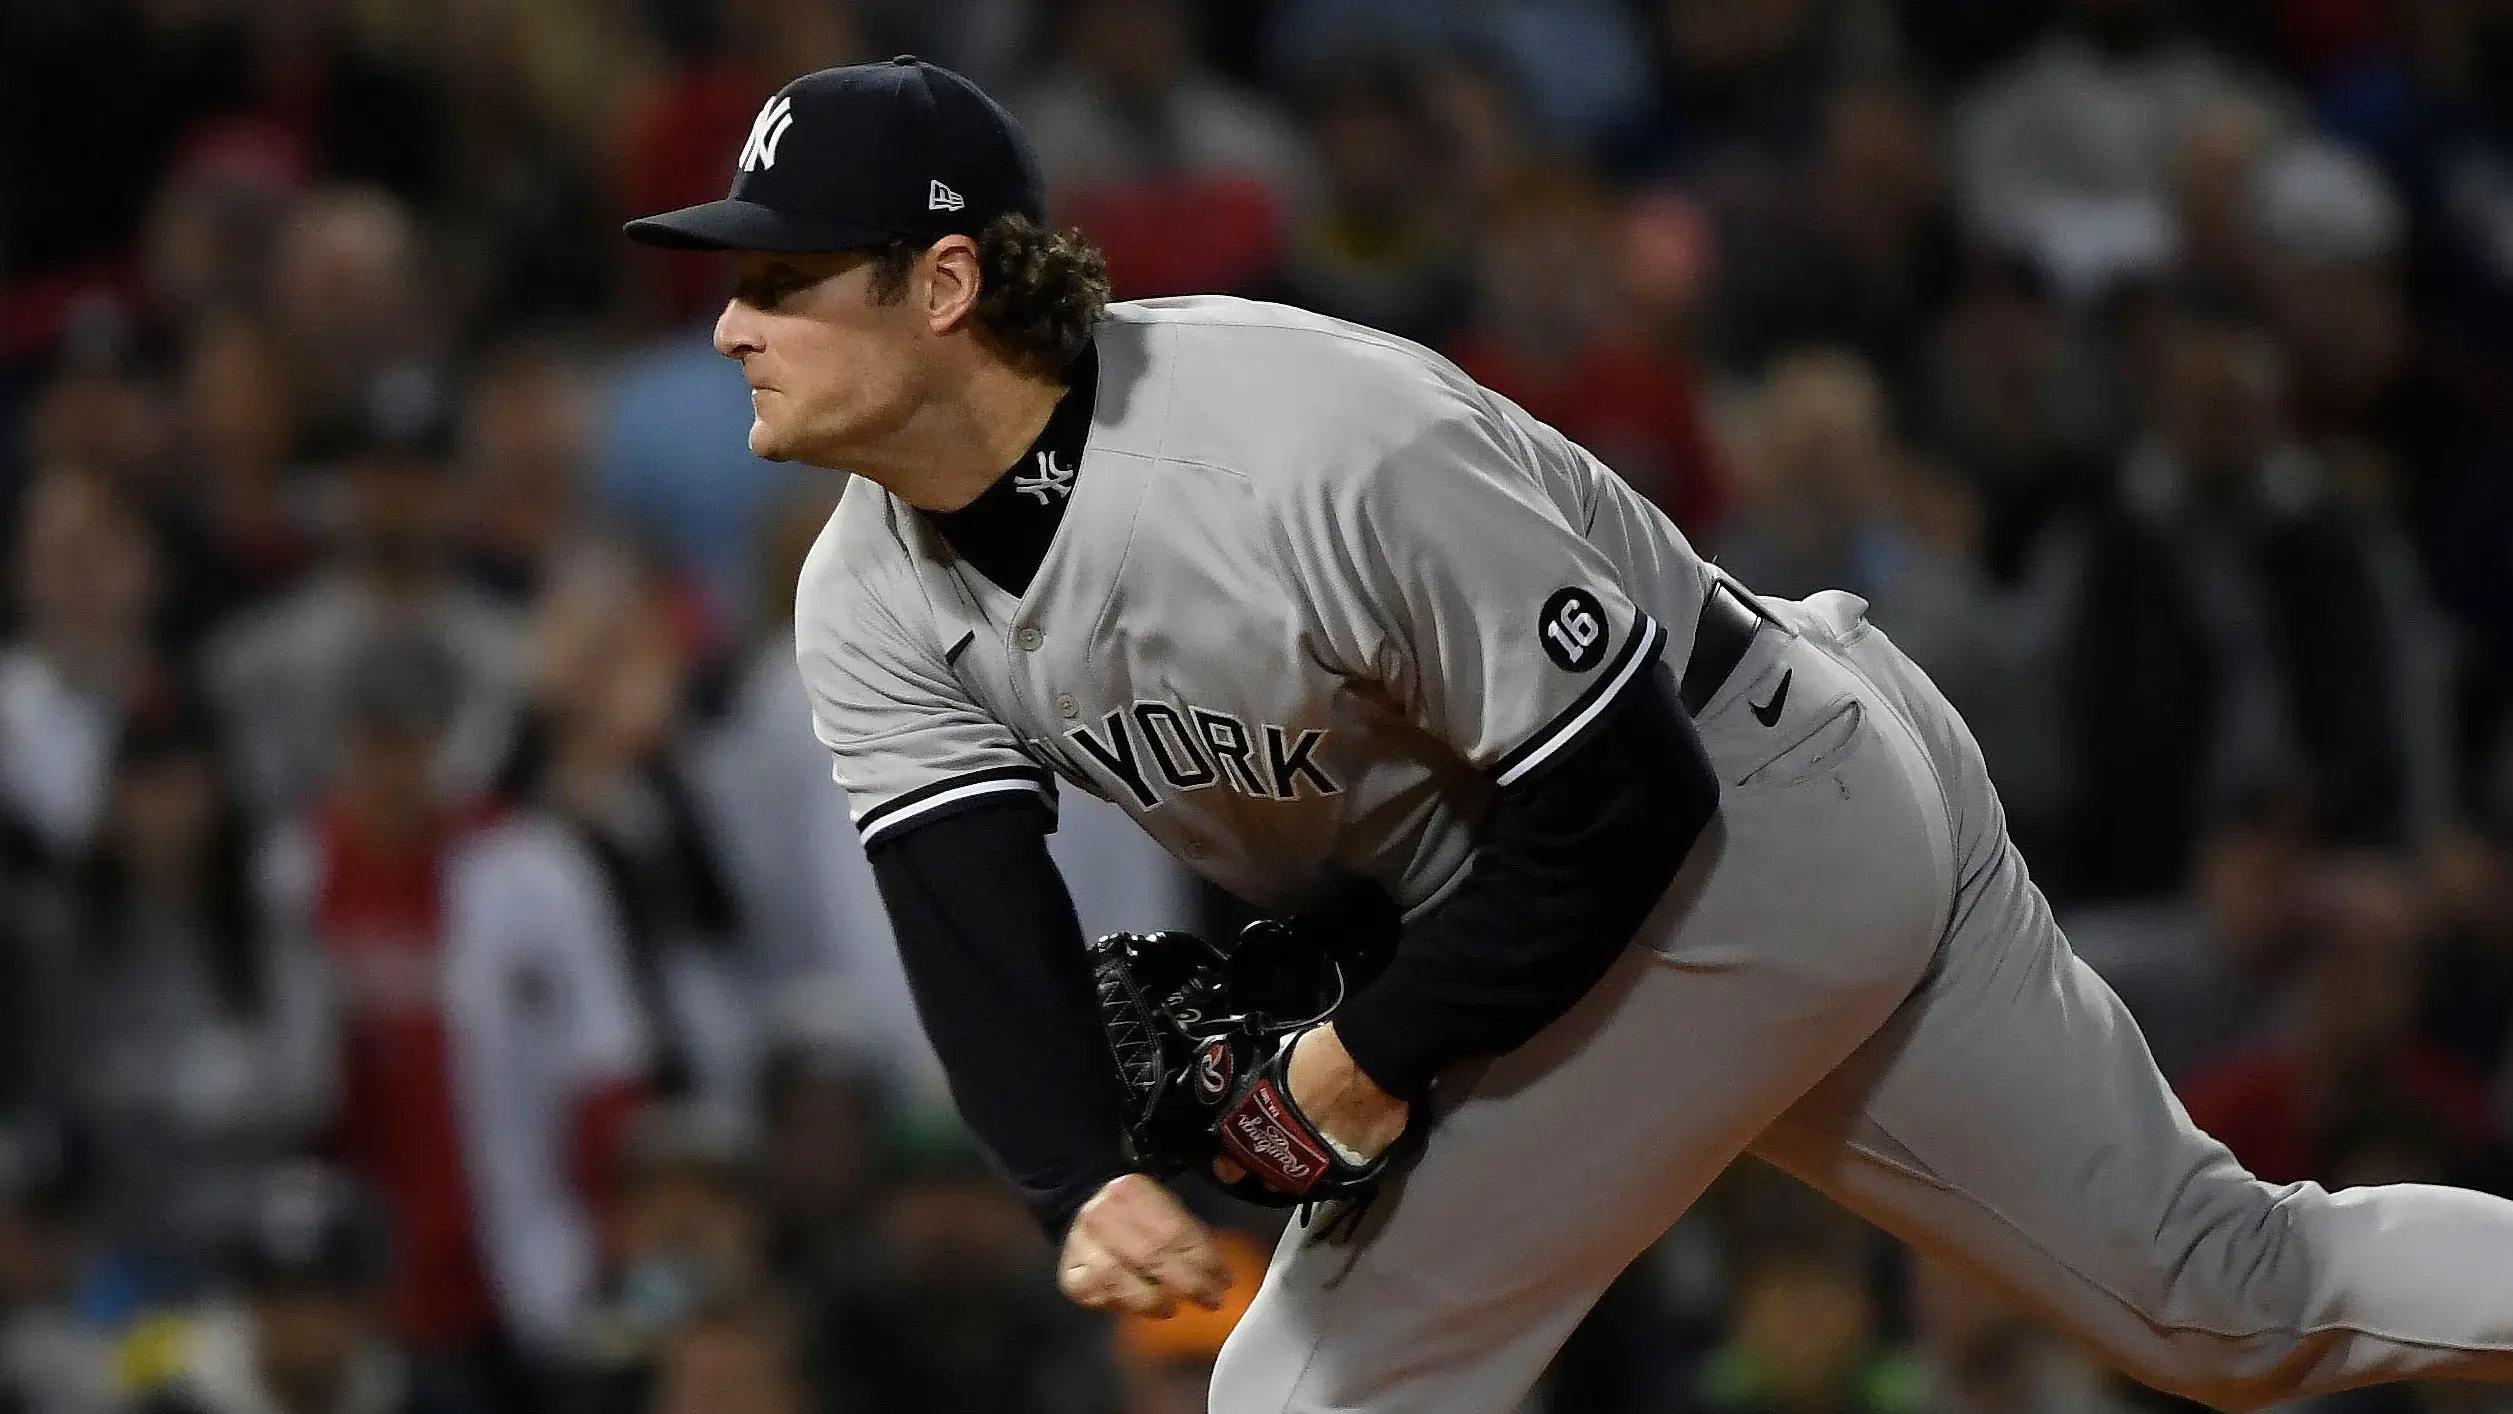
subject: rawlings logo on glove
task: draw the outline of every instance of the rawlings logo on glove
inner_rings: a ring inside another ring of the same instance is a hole
[[[1310,1139],[1315,1130],[1301,1117],[1270,1076],[1258,1080],[1222,1118],[1217,1128],[1222,1144],[1233,1158],[1276,1190],[1301,1197],[1334,1160],[1322,1141]]]

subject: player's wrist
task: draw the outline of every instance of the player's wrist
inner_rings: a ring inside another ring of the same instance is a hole
[[[1286,1082],[1294,1104],[1349,1163],[1366,1163],[1394,1143],[1405,1131],[1410,1112],[1409,1104],[1381,1087],[1352,1059],[1332,1021],[1300,1035],[1286,1066]]]

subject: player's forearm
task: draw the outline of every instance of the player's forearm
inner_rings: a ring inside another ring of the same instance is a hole
[[[1460,1060],[1507,1053],[1564,1013],[1600,979],[1665,891],[1718,804],[1718,783],[1693,728],[1662,678],[1653,672],[1633,684],[1584,741],[1539,773],[1500,792],[1469,879],[1438,909],[1411,929],[1387,970],[1337,1013],[1336,1032],[1362,1071],[1394,1096],[1417,1098],[1441,1069]]]
[[[1119,1149],[1119,1101],[1092,993],[1083,942],[1069,897],[1045,847],[1043,811],[1033,803],[1008,799],[941,819],[877,843],[870,855],[922,1023],[943,1065],[962,1115],[1056,1241],[1081,1205],[1107,1181],[1127,1169]]]

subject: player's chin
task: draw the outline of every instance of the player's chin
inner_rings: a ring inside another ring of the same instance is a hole
[[[783,462],[791,459],[787,440],[763,418],[755,417],[747,438],[749,449],[754,456],[773,462]]]

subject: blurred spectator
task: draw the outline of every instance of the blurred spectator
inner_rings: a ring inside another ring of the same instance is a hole
[[[1468,0],[1291,0],[1275,21],[1269,55],[1275,73],[1293,87],[1312,82],[1358,55],[1395,52],[1417,57],[1446,50],[1475,49],[1505,67],[1549,138],[1563,147],[1583,149],[1647,100],[1649,79],[1646,36],[1628,6],[1605,0],[1504,0],[1495,4]]]
[[[644,63],[642,36],[619,0],[557,4],[454,0],[442,5],[363,7],[371,30],[390,14],[401,21],[379,47],[429,56],[453,80],[445,85],[452,162],[447,170],[436,249],[447,265],[444,283],[456,332],[493,335],[506,328],[597,317],[610,306],[614,271],[620,267],[598,148],[584,139],[617,130],[627,94],[639,91]]]
[[[169,1366],[137,1404],[140,1414],[451,1414],[461,1407],[425,1381],[383,1329],[380,1300],[392,1265],[390,1236],[382,1212],[345,1176],[316,1164],[299,1164],[274,1171],[260,1182],[255,1201],[240,1226],[240,1300],[208,1306],[180,1327],[157,1332],[158,1360]]]
[[[734,672],[729,706],[701,765],[757,965],[765,976],[784,982],[850,966],[854,955],[842,930],[846,899],[873,889],[868,866],[856,867],[842,792],[826,789],[827,755],[811,732],[793,647],[793,605],[799,568],[835,507],[837,488],[815,477],[791,487],[766,520],[757,574],[763,604],[746,659]],[[886,954],[892,945],[876,916],[876,936],[862,946]],[[903,990],[893,1000],[909,1004]]]
[[[791,1289],[826,1290],[855,1258],[887,1174],[895,1102],[876,1057],[835,1039],[797,1039],[776,1046],[763,1070],[761,1180],[771,1225],[774,1261]]]
[[[564,832],[529,814],[498,818],[466,836],[442,864],[445,929],[442,985],[451,1092],[473,1232],[465,1237],[481,1255],[504,1334],[533,1365],[545,1362],[564,1346],[596,1279],[605,1222],[616,1199],[616,1162],[622,1136],[648,1089],[647,1025],[597,867]],[[505,1374],[491,1358],[491,1378]]]
[[[272,310],[276,329],[292,361],[306,432],[323,451],[360,439],[374,414],[370,397],[385,374],[430,359],[445,331],[436,326],[442,311],[428,299],[432,273],[423,257],[421,232],[407,207],[381,191],[354,187],[321,189],[302,200],[274,255]]]
[[[190,650],[210,630],[231,616],[291,589],[312,564],[316,547],[299,488],[291,482],[299,433],[295,389],[280,351],[264,329],[240,315],[226,314],[210,318],[194,334],[178,391],[175,420],[180,434],[173,498],[161,511],[170,557],[169,635],[180,650]]]
[[[1219,1235],[1220,1254],[1229,1267],[1230,1281],[1220,1308],[1210,1312],[1189,1305],[1166,1319],[1122,1315],[1118,1320],[1115,1341],[1123,1395],[1122,1414],[1201,1414],[1206,1409],[1212,1372],[1221,1348],[1248,1307],[1265,1272],[1269,1254],[1249,1236],[1227,1230]]]
[[[265,817],[285,815],[319,793],[333,770],[344,683],[352,661],[378,632],[406,630],[432,640],[454,666],[455,712],[437,768],[441,783],[454,794],[486,784],[511,741],[520,692],[522,636],[511,614],[462,582],[454,572],[456,491],[447,458],[451,437],[443,395],[432,375],[405,369],[368,389],[361,442],[341,472],[344,524],[333,564],[289,596],[257,606],[222,629],[205,648],[204,673],[250,804]]]
[[[1984,569],[2001,585],[2012,585],[2025,573],[2030,551],[2055,515],[2079,508],[2101,493],[2103,481],[2090,424],[2096,422],[2082,348],[2044,281],[2022,263],[1983,261],[1969,269],[1928,339],[1919,405],[1919,423],[1961,474],[1981,507]]]
[[[750,1308],[736,1307],[703,1315],[672,1333],[659,1360],[652,1398],[642,1407],[649,1414],[813,1414],[829,1407],[819,1393],[795,1323],[785,1311],[770,1302]]]
[[[1731,253],[1721,288],[1720,341],[1723,357],[1740,368],[1758,369],[1774,356],[1804,345],[1845,346],[1861,354],[1898,386],[1913,379],[1927,315],[1943,302],[1952,273],[1953,243],[1931,119],[1912,95],[1879,86],[1840,88],[1827,107],[1822,136],[1800,199],[1742,216],[1721,246]]]
[[[0,804],[58,861],[74,860],[92,838],[101,812],[112,745],[124,717],[140,700],[162,690],[164,678],[149,635],[160,601],[161,566],[156,545],[128,496],[100,473],[64,464],[41,473],[27,489],[18,519],[14,579],[18,612],[16,640],[0,651]]]
[[[2290,437],[2277,350],[2250,329],[2187,320],[2173,326],[2157,376],[2157,424],[2125,465],[2113,502],[2064,527],[2047,548],[2056,589],[2062,746],[2073,776],[2063,888],[2099,896],[2150,894],[2180,886],[2200,832],[2266,795],[2299,794],[2317,831],[2345,841],[2406,843],[2429,833],[2442,802],[2438,686],[2393,525]]]
[[[331,1147],[391,1212],[400,1248],[391,1307],[396,1336],[422,1346],[453,1350],[485,1338],[490,1326],[488,1295],[472,1233],[451,1088],[442,982],[446,947],[445,856],[466,823],[460,807],[441,796],[431,773],[457,692],[454,667],[439,647],[405,637],[360,643],[345,666],[342,765],[326,797],[273,844],[280,926],[305,930],[324,951],[340,990],[344,1044],[341,1104]]]
[[[71,465],[103,475],[142,507],[167,495],[169,423],[164,397],[129,361],[128,326],[100,309],[101,320],[84,331],[72,331],[62,366],[29,408],[26,448],[33,465]]]
[[[1656,0],[1648,7],[1655,25],[1660,69],[1656,104],[1626,123],[1601,149],[1607,173],[1630,183],[1677,185],[1698,196],[1723,216],[1765,202],[1777,193],[1786,171],[1819,144],[1836,69],[1831,7],[1814,0]]]
[[[2176,298],[2194,307],[2230,317],[2257,317],[2265,294],[2258,227],[2251,198],[2260,161],[2280,140],[2277,122],[2267,111],[2248,101],[2228,100],[2196,111],[2180,137],[2171,160],[2170,184],[2173,255],[2169,273]]]
[[[973,1155],[948,1147],[917,1156],[874,1218],[865,1260],[816,1321],[827,1340],[833,1388],[879,1414],[983,1414],[1016,1409],[1042,1414],[1075,1414],[1106,1409],[1114,1400],[1103,1325],[1057,1296],[1035,1222]]]
[[[2394,196],[2371,162],[2335,144],[2305,141],[2288,144],[2266,155],[2245,175],[2252,240],[2259,255],[2267,305],[2292,358],[2294,405],[2308,432],[2363,435],[2370,430],[2376,442],[2359,456],[2395,450],[2381,445],[2400,435],[2444,439],[2461,429],[2420,429],[2411,425],[2419,408],[2390,409],[2392,426],[2367,428],[2387,395],[2405,394],[2413,334],[2397,267],[2404,219]],[[2426,469],[2422,467],[2382,468],[2398,479]]]
[[[2278,1033],[2194,1075],[2184,1090],[2193,1121],[2226,1143],[2245,1166],[2273,1184],[2333,1175],[2333,1137],[2375,1113],[2411,1114],[2447,1133],[2463,1162],[2475,1155],[2491,1136],[2485,1087],[2477,1075],[2414,1031],[2432,920],[2429,901],[2401,866],[2377,857],[2332,860],[2317,872],[2306,917],[2306,946],[2292,999],[2295,1008]]]
[[[216,1242],[245,1209],[244,1176],[303,1148],[330,1119],[338,1085],[335,1016],[321,959],[307,936],[274,926],[267,878],[204,721],[171,703],[136,714],[119,735],[96,843],[79,871],[79,977],[66,1008],[67,1033],[78,1038],[68,1082],[98,1152],[104,1210],[126,1250],[161,1280],[182,1284],[212,1270]]]
[[[2263,158],[2248,188],[2268,308],[2294,363],[2293,401],[2301,437],[2340,475],[2392,509],[2417,538],[2438,596],[2466,629],[2468,690],[2453,744],[2461,752],[2483,749],[2478,734],[2513,692],[2513,555],[2503,551],[2513,540],[2513,372],[2472,358],[2467,349],[2417,326],[2407,305],[2400,205],[2377,170],[2363,157],[2330,143],[2297,141]]]
[[[1427,108],[1420,73],[1408,65],[1388,62],[1354,65],[1329,76],[1311,100],[1308,119],[1323,171],[1325,198],[1316,213],[1295,229],[1274,286],[1256,293],[1423,342],[1441,341],[1464,315],[1468,292],[1458,234],[1441,209],[1443,145]]]
[[[637,1407],[650,1387],[656,1398],[672,1398],[671,1381],[688,1373],[669,1366],[674,1344],[694,1323],[711,1313],[753,1306],[770,1296],[769,1217],[761,1201],[757,1149],[738,1116],[685,1102],[657,1105],[638,1117],[622,1149],[617,1208],[607,1237],[607,1268],[571,1342],[577,1405],[600,1410]]]
[[[748,659],[736,671],[732,700],[718,729],[692,765],[746,927],[746,956],[763,994],[779,998],[763,1024],[794,1029],[788,1041],[838,1027],[846,1040],[877,1052],[885,1080],[919,1103],[947,1105],[940,1065],[924,1037],[868,863],[813,727],[793,649],[792,602],[798,569],[833,507],[833,487],[809,481],[786,497],[764,540],[760,581],[766,602]],[[1132,855],[1153,883],[1176,878],[1176,866],[1154,846]],[[1105,889],[1112,880],[1097,874],[1073,877],[1076,890]],[[1070,847],[1079,835],[1069,815],[1050,845]]]
[[[473,581],[517,607],[530,599],[563,540],[581,521],[579,495],[589,459],[595,409],[583,371],[551,347],[519,343],[491,354],[477,371],[467,395],[461,431],[464,561]]]
[[[306,177],[304,151],[283,132],[265,123],[232,118],[205,126],[186,141],[183,153],[152,200],[141,242],[144,276],[155,319],[174,329],[193,329],[213,317],[262,309],[270,297],[272,253]]]
[[[119,1407],[110,1334],[81,1308],[81,1290],[95,1256],[92,1157],[80,1133],[55,1115],[24,1111],[0,1123],[0,1402],[25,1414],[113,1414]]]
[[[2294,810],[2267,809],[2212,833],[2199,848],[2189,896],[2152,896],[2062,907],[2061,922],[2078,956],[2096,969],[2129,1006],[2164,1074],[2176,1080],[2254,1038],[2275,1015],[2276,999],[2296,968],[2311,896],[2305,885],[2319,861]]]
[[[2513,1085],[2507,1085],[2505,1040],[2513,1031],[2513,845],[2503,829],[2472,826],[2450,831],[2434,840],[2426,864],[2435,891],[2440,939],[2425,1009],[2424,1030],[2467,1063],[2493,1077],[2500,1131],[2513,1134]]]
[[[1926,1392],[1917,1363],[1888,1341],[1868,1277],[1863,1227],[1831,1210],[1811,1209],[1779,1229],[1750,1233],[1737,1260],[1732,1332],[1710,1355],[1699,1370],[1691,1407],[1707,1414],[1896,1414],[1923,1409]]]
[[[747,440],[752,421],[750,391],[739,368],[715,353],[706,327],[691,327],[632,352],[613,367],[602,397],[597,494],[602,510],[665,548],[706,586],[716,614],[734,623],[749,617],[754,592],[790,593],[790,586],[755,585],[753,557],[772,508],[797,477],[818,477],[819,471],[774,465],[750,454]]]
[[[1261,97],[1232,88],[1198,62],[1185,0],[1072,0],[1062,7],[1057,66],[1013,101],[1046,172],[1058,215],[1085,228],[1107,253],[1118,292],[1126,297],[1246,288],[1273,266],[1291,215],[1309,202],[1312,163],[1296,131]]]
[[[693,651],[687,616],[674,610],[673,587],[647,559],[610,544],[578,545],[553,567],[533,622],[534,704],[522,751],[508,771],[507,790],[591,863],[602,896],[598,909],[629,972],[652,1047],[652,1080],[661,1093],[738,1109],[755,1093],[759,1037],[748,1021],[762,1001],[741,950],[745,934],[724,860],[691,785],[693,742],[684,730]]]
[[[1471,53],[1452,53],[1427,61],[1421,90],[1431,125],[1444,151],[1442,205],[1449,221],[1470,234],[1479,229],[1482,219],[1502,205],[1505,194],[1525,180],[1548,159],[1531,130],[1522,93],[1490,60]]]
[[[2358,50],[2319,88],[2317,106],[2334,133],[2375,153],[2400,185],[2409,211],[2420,304],[2446,337],[2478,346],[2498,360],[2513,358],[2513,202],[2513,15],[2497,4],[2458,0],[2418,0],[2379,8],[2389,31],[2383,41]]]
[[[2169,205],[2173,162],[2195,124],[2237,102],[2273,113],[2280,97],[2237,73],[2220,57],[2176,32],[2171,0],[2069,0],[2070,23],[2028,55],[1984,79],[1958,110],[1954,147],[1962,209],[1971,227],[1990,243],[2031,254],[2072,297],[2093,294],[2124,273],[2156,270],[2170,258],[2174,244]]]
[[[1970,560],[1968,509],[1944,478],[1914,466],[1892,437],[1884,389],[1866,364],[1851,354],[1817,351],[1782,360],[1760,388],[1740,460],[1740,506],[1713,542],[1721,562],[1761,593],[1800,597],[1826,587],[1846,589],[1871,600],[1878,624],[1922,662],[1952,699],[1970,709],[1996,700],[1987,640],[1996,625],[1979,575]]]
[[[1640,339],[1618,320],[1614,210],[1604,196],[1571,177],[1531,176],[1508,193],[1483,230],[1475,262],[1476,321],[1455,338],[1447,351],[1467,373],[1574,439],[1650,498],[1691,534],[1705,534],[1716,524],[1728,492],[1704,428],[1693,372]]]

